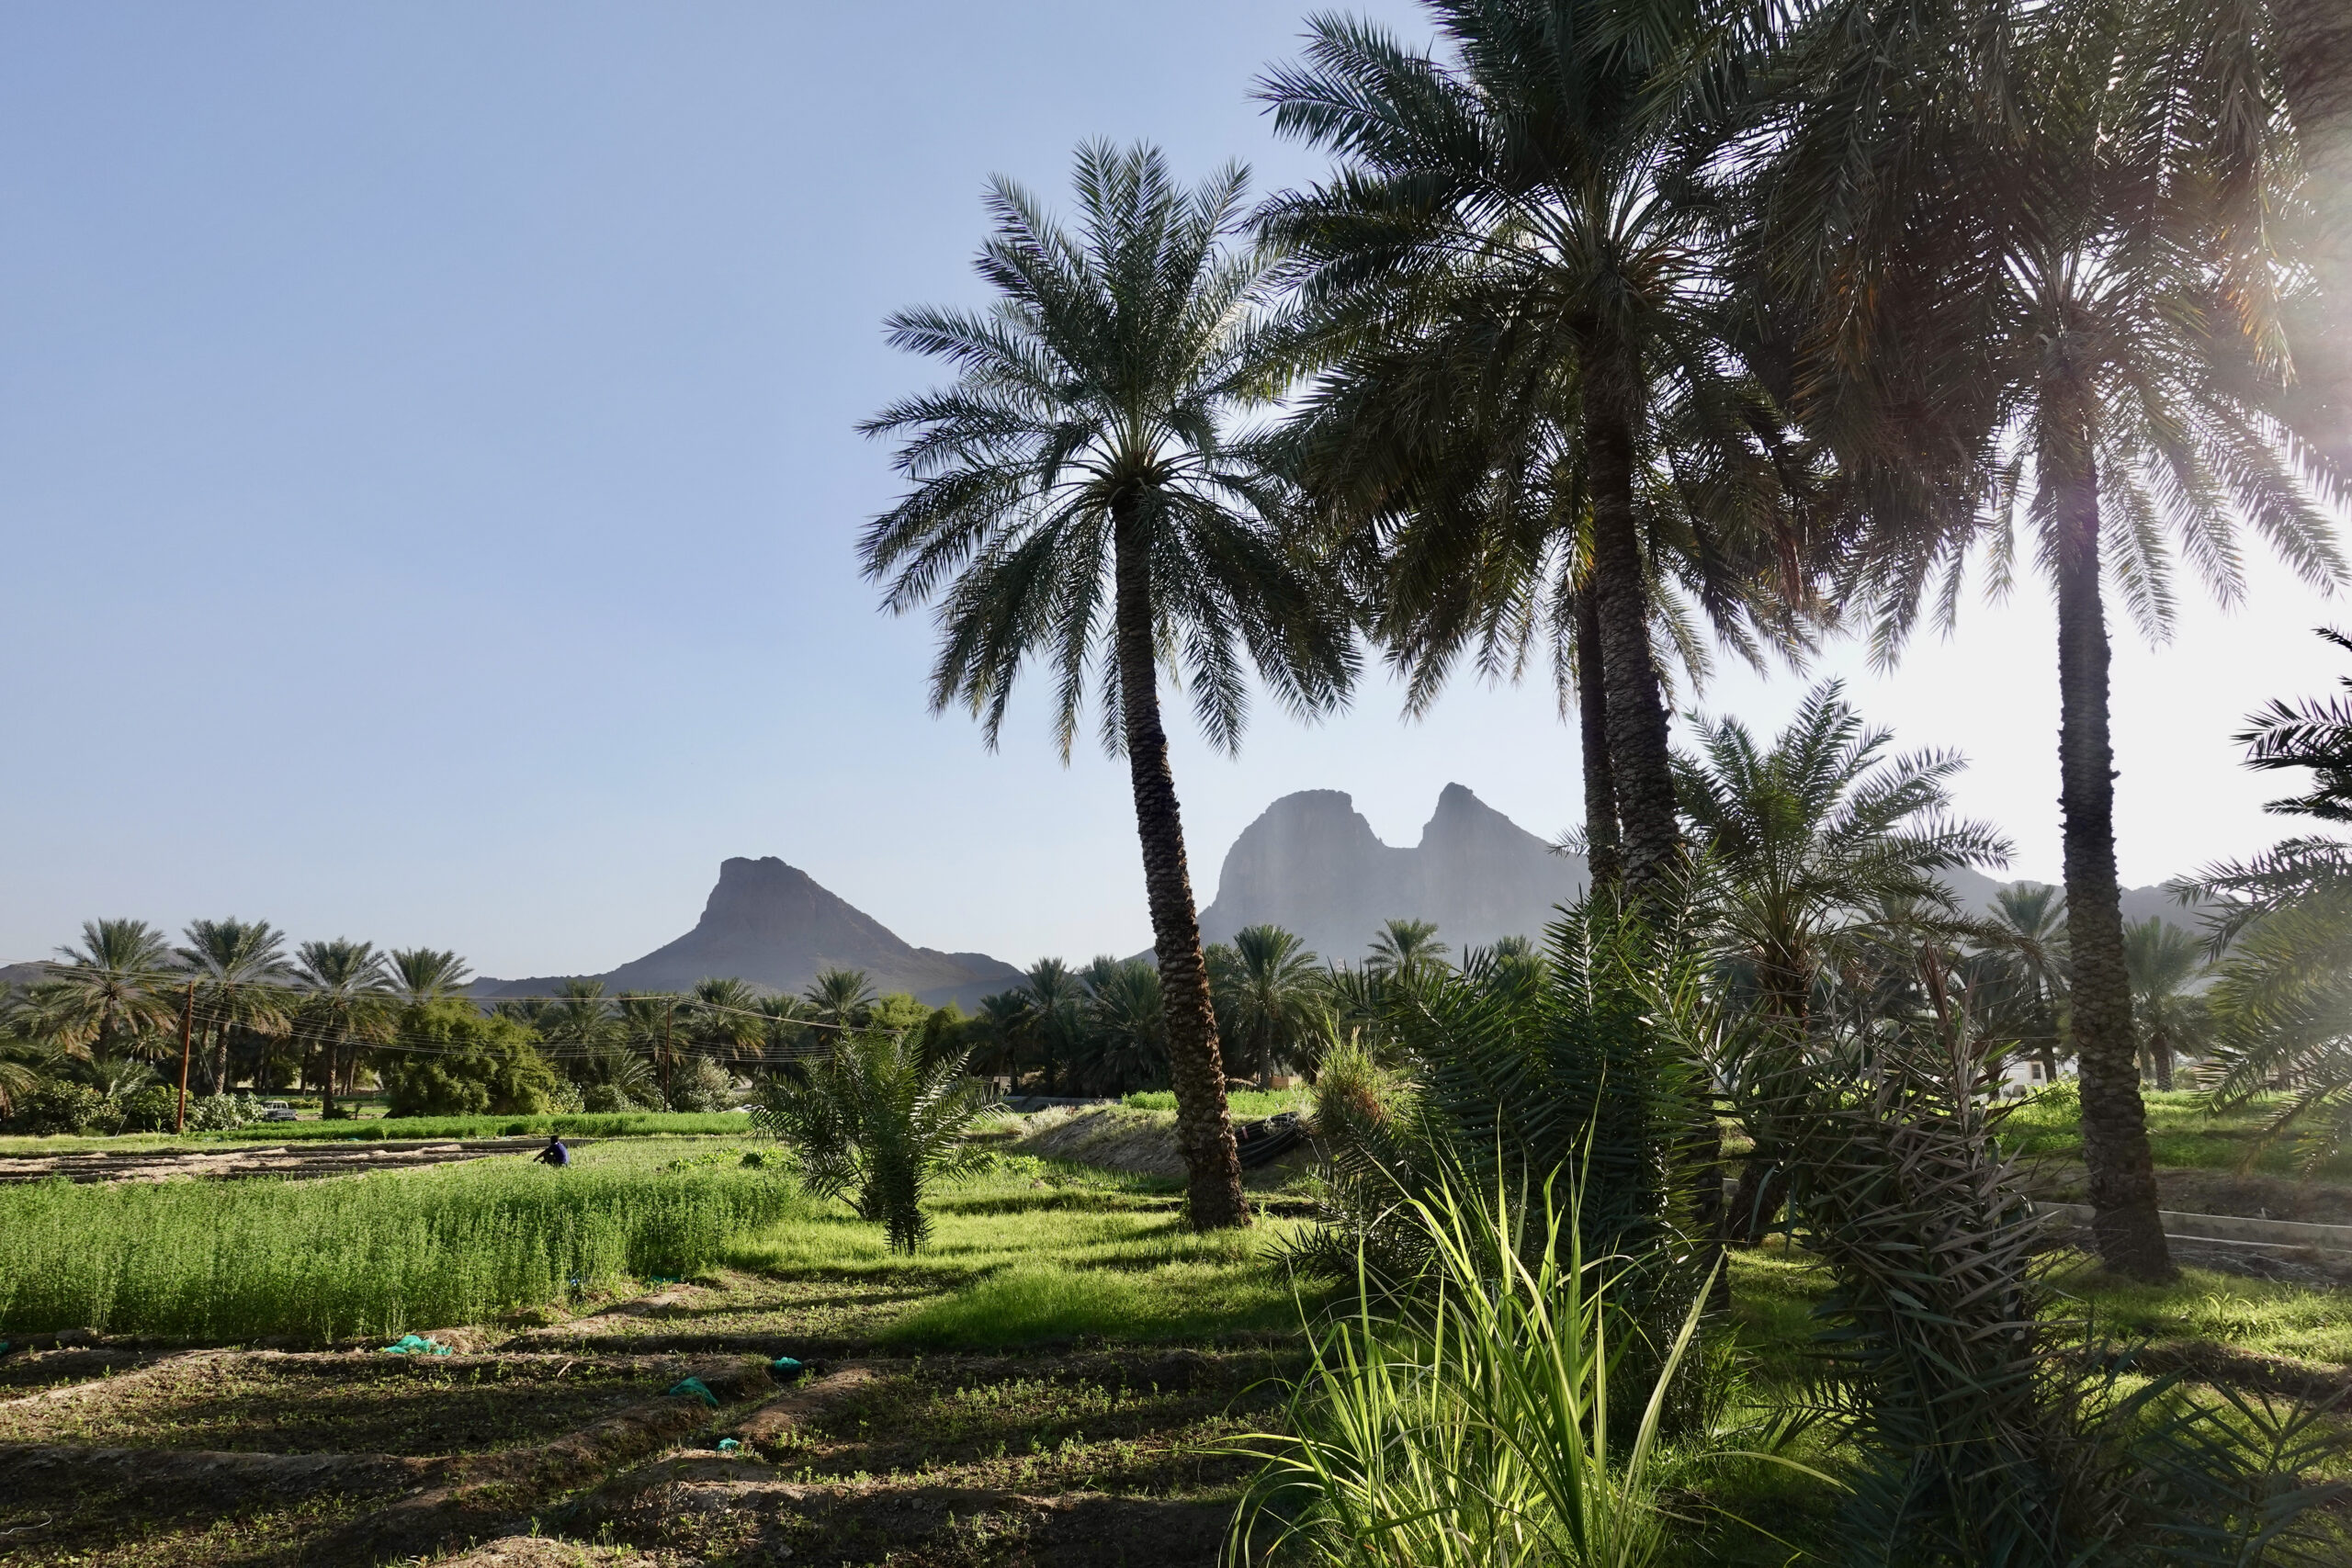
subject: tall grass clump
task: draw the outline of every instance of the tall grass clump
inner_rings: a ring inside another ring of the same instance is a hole
[[[0,1189],[0,1332],[81,1327],[223,1341],[278,1337],[311,1343],[474,1322],[629,1279],[685,1273],[717,1262],[730,1238],[797,1212],[805,1200],[774,1175],[741,1168],[673,1173],[546,1168],[503,1164],[298,1182],[269,1179],[77,1186],[57,1181]]]
[[[1563,1213],[1546,1194],[1542,1229],[1531,1224],[1532,1212],[1494,1190],[1467,1199],[1451,1183],[1399,1207],[1427,1246],[1429,1290],[1384,1314],[1372,1290],[1316,1344],[1280,1431],[1251,1435],[1238,1448],[1262,1462],[1234,1520],[1232,1560],[1255,1562],[1269,1550],[1306,1562],[1363,1568],[1638,1567],[1658,1557],[1669,1518],[1660,1506],[1665,1470],[1659,1426],[1699,1323],[1703,1300],[1692,1298],[1634,1404],[1623,1404],[1627,1353],[1643,1340],[1639,1323],[1616,1292],[1628,1260],[1584,1256],[1573,1196]],[[1712,1441],[1704,1431],[1685,1435],[1685,1449]]]

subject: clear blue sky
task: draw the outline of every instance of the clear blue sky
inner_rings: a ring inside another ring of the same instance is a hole
[[[92,915],[266,917],[295,932],[457,946],[490,974],[607,968],[684,931],[726,854],[781,854],[917,942],[1030,957],[1135,951],[1148,941],[1123,771],[1090,755],[1062,769],[1033,701],[991,756],[967,718],[925,714],[926,622],[882,618],[851,560],[856,529],[891,496],[886,453],[854,435],[854,421],[934,374],[882,344],[879,320],[900,304],[971,298],[982,181],[996,171],[1055,191],[1080,139],[1158,140],[1190,176],[1238,155],[1277,185],[1315,172],[1246,96],[1254,72],[1293,49],[1304,4],[787,5],[85,3],[0,10],[0,961],[42,955]],[[1265,712],[1236,763],[1186,742],[1176,759],[1204,901],[1231,837],[1275,795],[1307,786],[1349,789],[1384,836],[1408,843],[1450,779],[1547,835],[1577,817],[1577,748],[1544,691],[1458,690],[1430,722],[1407,728],[1376,685],[1345,720],[1311,730]],[[2251,611],[2225,619],[2196,599],[2166,650],[2118,636],[2123,871],[2140,882],[2277,837],[2226,739],[2241,713],[2272,693],[2316,690],[2335,673],[2305,627],[2341,614],[2263,570]],[[2040,585],[1858,694],[1909,743],[1961,746],[1974,761],[1963,803],[2014,832],[2022,874],[2057,874],[2052,631]],[[1770,724],[1804,682],[1727,676],[1705,700]]]

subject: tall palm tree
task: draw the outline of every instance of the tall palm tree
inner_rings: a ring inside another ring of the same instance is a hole
[[[46,977],[30,987],[28,1000],[45,1034],[108,1055],[127,1052],[153,1059],[166,1054],[164,1043],[177,1010],[169,991],[174,959],[166,936],[141,919],[102,919],[85,922],[80,945],[59,948],[60,963],[50,964]]]
[[[1743,369],[1748,333],[1721,309],[1713,260],[1722,214],[1679,198],[1673,166],[1700,69],[1738,34],[1697,0],[1430,0],[1443,57],[1411,47],[1369,23],[1326,14],[1310,21],[1306,61],[1263,80],[1278,129],[1338,155],[1343,166],[1324,185],[1272,199],[1261,214],[1271,236],[1299,253],[1307,356],[1325,368],[1295,441],[1300,470],[1343,533],[1368,540],[1381,560],[1376,626],[1422,701],[1470,647],[1487,673],[1515,672],[1532,639],[1548,640],[1574,669],[1587,739],[1587,844],[1606,870],[1620,836],[1626,884],[1645,897],[1662,889],[1681,852],[1668,752],[1668,709],[1654,640],[1676,587],[1696,597],[1718,629],[1752,658],[1757,641],[1800,644],[1805,597],[1792,547],[1804,499],[1819,479],[1759,379]]]
[[[937,596],[942,639],[931,689],[934,710],[960,701],[980,716],[993,746],[1022,663],[1041,654],[1056,667],[1057,738],[1067,757],[1094,671],[1106,749],[1126,754],[1164,1001],[1193,1224],[1203,1228],[1247,1224],[1213,1010],[1160,705],[1161,666],[1189,681],[1196,714],[1212,745],[1234,750],[1246,717],[1249,665],[1295,713],[1320,714],[1341,701],[1355,670],[1348,612],[1283,543],[1276,525],[1289,499],[1232,424],[1282,387],[1266,311],[1274,258],[1223,244],[1238,216],[1247,175],[1232,165],[1191,193],[1178,187],[1157,150],[1089,144],[1077,154],[1078,225],[1068,231],[1011,181],[993,181],[987,204],[996,222],[978,268],[999,299],[983,314],[922,308],[890,318],[893,342],[956,366],[953,387],[892,405],[863,428],[904,438],[896,462],[912,487],[863,537],[866,573],[888,583],[886,606],[902,613]]]
[[[2106,593],[2113,586],[2142,629],[2160,636],[2172,619],[2171,560],[2177,548],[2225,603],[2244,592],[2233,524],[2243,516],[2306,581],[2333,586],[2346,577],[2330,529],[2346,491],[2324,457],[2287,427],[2292,349],[2277,306],[2295,277],[2271,215],[2293,209],[2291,121],[2277,99],[2276,37],[2261,12],[2072,1],[2044,6],[1960,5],[1939,28],[1891,0],[1820,6],[1785,54],[1786,96],[1762,109],[1752,156],[1733,160],[1758,220],[1757,267],[1810,321],[1799,377],[1858,496],[1841,585],[1892,657],[1923,609],[1951,617],[1970,560],[1983,558],[1996,591],[2012,579],[2020,510],[2056,599],[2061,724],[2059,752],[2072,982],[2069,1032],[2079,1066],[2094,1236],[2109,1267],[2148,1280],[2170,1279],[2142,1104],[2115,865]]]
[[[389,1034],[393,1005],[383,956],[368,942],[342,938],[303,942],[298,949],[292,976],[305,992],[294,1008],[294,1028],[318,1043],[322,1059],[322,1116],[334,1116],[335,1089],[348,1050],[356,1042],[385,1038]]]
[[[225,1093],[230,1084],[232,1035],[238,1032],[263,1036],[283,1035],[291,1025],[287,986],[294,972],[284,953],[285,936],[265,921],[252,921],[196,919],[186,928],[176,955],[197,978],[197,1013],[209,1037],[209,1077],[213,1093]]]
[[[390,951],[388,960],[388,984],[404,1007],[417,1007],[458,994],[471,979],[470,966],[453,951],[421,948]]]
[[[2211,1029],[2206,999],[2191,987],[2207,970],[2201,942],[2188,931],[2153,916],[2126,927],[2124,936],[2126,964],[2132,984],[2134,1021],[2140,1032],[2143,1055],[2152,1069],[2156,1089],[2171,1090],[2177,1056],[2201,1054]]]
[[[1250,1076],[1270,1074],[1279,1066],[1295,1062],[1328,1018],[1323,975],[1317,957],[1295,934],[1275,924],[1258,924],[1237,931],[1231,943],[1213,950],[1212,982],[1224,1018],[1230,1021],[1233,1065]]]

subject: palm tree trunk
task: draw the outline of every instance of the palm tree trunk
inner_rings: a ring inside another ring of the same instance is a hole
[[[1116,639],[1122,720],[1161,984],[1180,1145],[1187,1169],[1190,1218],[1198,1231],[1246,1225],[1250,1219],[1227,1107],[1218,1037],[1157,688],[1153,607],[1148,553],[1136,519],[1137,501],[1130,492],[1114,502]]]
[[[1623,872],[1627,890],[1638,904],[1666,895],[1682,849],[1669,756],[1668,719],[1651,646],[1648,600],[1634,506],[1632,431],[1623,416],[1605,410],[1588,417],[1585,431],[1594,512],[1593,585],[1601,657],[1608,757],[1622,837]]]
[[[1600,624],[1597,598],[1589,585],[1579,593],[1577,613],[1577,678],[1585,806],[1587,852],[1590,887],[1618,885],[1623,872],[1615,786],[1610,760],[1605,680],[1602,664]]]
[[[1600,400],[1589,409],[1584,429],[1594,518],[1593,596],[1597,599],[1608,752],[1622,840],[1623,886],[1634,908],[1655,914],[1673,895],[1682,852],[1665,705],[1649,637],[1649,606],[1634,504],[1632,428],[1618,408]],[[1721,1132],[1710,1096],[1677,1148],[1693,1198],[1693,1220],[1703,1251],[1718,1253],[1725,1218]],[[1718,1311],[1730,1307],[1729,1272],[1717,1268],[1709,1304]]]
[[[2075,471],[2051,475],[2057,492],[2055,566],[2062,713],[2061,753],[2065,891],[2073,968],[2070,1031],[2078,1063],[2082,1134],[2097,1249],[2107,1267],[2135,1279],[2161,1282],[2176,1277],[2161,1224],[2137,1065],[2122,936],[2113,832],[2114,774],[2109,716],[2109,651],[2101,595],[2098,476],[2084,438],[2085,459]]]

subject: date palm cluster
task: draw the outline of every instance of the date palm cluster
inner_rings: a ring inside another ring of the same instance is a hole
[[[904,491],[860,542],[888,610],[936,615],[933,705],[969,708],[995,745],[1023,670],[1049,671],[1055,739],[1066,755],[1087,720],[1128,767],[1194,1224],[1247,1222],[1223,1088],[1237,1038],[1201,938],[1160,703],[1182,693],[1214,746],[1234,749],[1254,695],[1311,720],[1345,702],[1368,666],[1384,667],[1418,714],[1461,671],[1496,682],[1545,672],[1585,743],[1575,812],[1594,880],[1664,941],[1703,904],[1760,1006],[1795,1019],[1894,916],[1939,915],[1939,873],[1999,860],[1989,831],[1890,828],[1957,760],[1897,770],[1795,868],[1779,824],[1744,820],[1674,753],[1669,716],[1720,657],[1800,664],[1828,637],[1856,635],[1891,664],[1921,623],[1950,626],[1974,581],[1996,596],[2035,574],[2057,600],[2064,888],[2012,908],[2004,982],[1971,990],[2052,1067],[2076,1065],[2098,1250],[2125,1273],[2166,1278],[2139,1068],[2192,1050],[2195,963],[2123,929],[2115,868],[2108,600],[2152,637],[2170,627],[2181,563],[2225,604],[2242,596],[2249,533],[2312,584],[2336,586],[2352,415],[2341,309],[2352,274],[2343,197],[2352,37],[2324,4],[2159,5],[2150,0],[1429,0],[1424,39],[1333,12],[1308,20],[1304,52],[1257,83],[1276,130],[1329,157],[1323,179],[1250,202],[1238,167],[1186,189],[1149,146],[1080,148],[1068,220],[1011,180],[990,186],[982,309],[904,310],[888,323],[895,344],[944,363],[948,383],[883,409],[864,428],[893,441]],[[1852,761],[1879,748],[1832,693],[1806,710],[1814,742]],[[1760,788],[1758,748],[1729,721],[1697,737],[1713,773]]]

